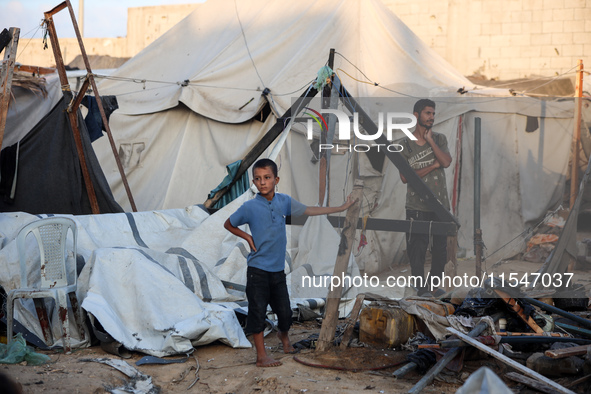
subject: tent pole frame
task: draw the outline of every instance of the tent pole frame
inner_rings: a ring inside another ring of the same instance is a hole
[[[67,90],[70,91],[69,85],[65,71],[65,67],[52,18],[53,15],[66,8],[68,9],[87,73],[86,79],[75,100],[68,108],[68,112],[70,117],[73,129],[75,128],[79,139],[79,132],[75,115],[79,108],[80,104],[90,85],[94,93],[105,129],[123,184],[133,212],[137,212],[137,208],[126,177],[124,170],[117,152],[117,150],[98,89],[90,65],[85,49],[81,35],[70,0],[66,0],[55,8],[45,13],[45,17],[48,22],[48,29],[49,30],[59,75],[62,83],[62,91],[67,84]],[[93,211],[95,213],[99,213],[97,203],[97,212]],[[82,152],[81,159],[84,157]],[[49,28],[51,23],[51,31]],[[86,167],[85,162],[83,167]],[[87,183],[85,175],[85,182]]]
[[[68,111],[68,118],[72,129],[79,161],[88,197],[90,202],[92,214],[100,214],[100,210],[92,181],[90,177],[86,160],[82,145],[81,135],[78,126],[76,113]],[[62,92],[65,98],[72,97],[72,93],[70,89],[66,74],[65,67],[52,16],[64,8],[66,3],[64,2],[50,11],[44,13],[46,26],[50,37],[52,48],[56,62],[56,66],[60,80]]]

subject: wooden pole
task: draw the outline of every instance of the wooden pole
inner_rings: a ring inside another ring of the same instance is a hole
[[[82,144],[82,141],[77,121],[77,113],[72,112],[68,112],[68,116],[74,138],[79,161],[87,193],[91,207],[92,214],[99,214],[100,211],[95,191],[88,169]],[[72,95],[66,73],[64,61],[61,52],[52,16],[64,8],[66,3],[62,3],[50,11],[45,13],[45,20],[56,62],[56,66],[61,84],[62,91],[64,95],[64,99]]]
[[[580,134],[580,129],[582,106],[583,72],[583,60],[581,59],[578,64],[577,71],[575,89],[575,101],[574,124],[574,128],[572,150],[571,176],[570,199],[570,209],[573,207],[578,193],[579,183],[579,179],[578,175],[579,165],[578,166],[579,158]]]
[[[103,105],[90,65],[85,49],[79,28],[77,24],[73,8],[69,0],[66,0],[67,7],[69,11],[81,52],[82,57],[87,71],[87,77],[92,87],[105,129],[123,184],[133,212],[137,212],[137,210],[124,170],[119,157],[116,146]],[[78,95],[84,95],[85,91],[81,90]],[[77,111],[78,107],[73,109]]]
[[[338,311],[343,289],[343,279],[346,274],[355,234],[356,226],[358,220],[363,189],[363,180],[356,180],[353,189],[351,196],[356,202],[347,211],[335,264],[333,276],[339,278],[339,286],[331,287],[328,294],[326,303],[325,314],[318,339],[317,350],[321,352],[330,349],[333,344],[338,317]]]
[[[505,374],[505,377],[517,382],[523,384],[536,390],[544,393],[551,394],[555,394],[559,392],[544,383],[543,383],[536,380],[515,372],[510,372]]]
[[[41,67],[37,66],[25,65],[15,65],[15,69],[18,71],[27,72],[32,74],[41,75],[54,73],[56,70],[53,68]]]
[[[348,347],[350,341],[353,333],[354,327],[358,319],[363,303],[365,299],[365,294],[358,294],[353,308],[349,317],[346,321],[346,327],[344,331],[340,345],[341,349]]]
[[[545,356],[556,359],[560,358],[564,358],[572,356],[577,356],[586,355],[591,348],[591,345],[583,345],[581,346],[571,347],[567,348],[551,350],[547,350],[544,352]]]
[[[10,38],[4,54],[4,61],[1,68],[0,81],[0,150],[2,145],[6,122],[9,103],[10,103],[12,82],[13,72],[14,68],[20,32],[20,28],[11,27],[9,31]]]

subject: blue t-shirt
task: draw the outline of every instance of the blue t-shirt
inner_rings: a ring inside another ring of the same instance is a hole
[[[235,227],[245,224],[249,225],[254,242],[257,251],[249,254],[247,258],[247,265],[270,272],[279,272],[284,270],[286,249],[287,244],[285,219],[287,215],[297,216],[302,215],[307,207],[298,201],[285,194],[275,193],[274,198],[270,201],[258,193],[254,199],[247,201],[230,216],[230,223]]]

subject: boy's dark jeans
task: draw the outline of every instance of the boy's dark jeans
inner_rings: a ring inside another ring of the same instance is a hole
[[[412,275],[425,278],[424,269],[425,257],[429,242],[429,234],[420,234],[411,232],[406,234],[407,246],[407,253],[410,263]],[[444,235],[432,235],[433,241],[431,251],[432,259],[431,264],[430,277],[436,276],[441,277],[444,271],[444,268],[447,261],[447,237]],[[413,210],[406,210],[406,220],[433,221],[438,221],[435,213]],[[431,290],[430,285],[431,279],[426,283],[421,283],[417,281],[416,285],[419,295]]]
[[[248,311],[246,332],[251,333],[258,333],[264,331],[267,305],[270,305],[273,311],[277,315],[278,321],[278,329],[282,332],[287,332],[292,324],[292,314],[286,282],[286,276],[283,271],[277,272],[269,272],[253,267],[247,267],[247,277],[246,292],[248,303]]]

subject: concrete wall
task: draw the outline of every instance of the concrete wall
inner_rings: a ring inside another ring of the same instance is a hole
[[[187,16],[200,5],[198,4],[188,4],[184,5],[179,5],[152,7],[129,8],[128,12],[127,33],[127,49],[130,57],[138,53]]]
[[[567,72],[577,64],[578,59],[583,59],[587,69],[591,69],[591,0],[383,0],[386,5],[424,41],[464,75],[480,74],[489,78],[510,79],[534,75],[551,76]],[[89,55],[109,55],[115,57],[132,57],[195,9],[199,4],[132,8],[128,9],[128,32],[126,38],[84,39],[86,50]],[[42,66],[51,66],[55,64],[51,49],[43,51],[42,39],[35,39],[28,43],[21,41],[17,61],[21,63]],[[80,53],[76,39],[61,39],[60,44],[67,65]]]
[[[193,11],[200,4],[190,4],[186,5],[180,5],[128,8],[128,18],[127,37],[107,38],[84,38],[83,41],[87,55],[109,55],[113,57],[132,57]],[[55,67],[55,58],[48,38],[48,48],[44,50],[43,39],[20,40],[16,61],[22,64],[49,67]],[[78,42],[76,38],[59,38],[60,46],[65,64],[71,63],[80,53]]]
[[[26,65],[31,65],[45,67],[55,67],[55,59],[50,41],[48,36],[47,41],[48,48],[43,49],[44,44],[42,39],[20,40],[17,53],[17,62]],[[127,50],[127,39],[119,37],[117,38],[83,38],[85,50],[88,55],[109,55],[113,57],[130,57]],[[60,47],[65,64],[67,64],[74,60],[81,52],[76,38],[59,38]]]
[[[534,75],[551,76],[567,72],[577,65],[578,59],[583,59],[587,69],[591,68],[591,0],[383,0],[386,5],[426,43],[465,75],[481,74],[489,78],[510,79]]]

